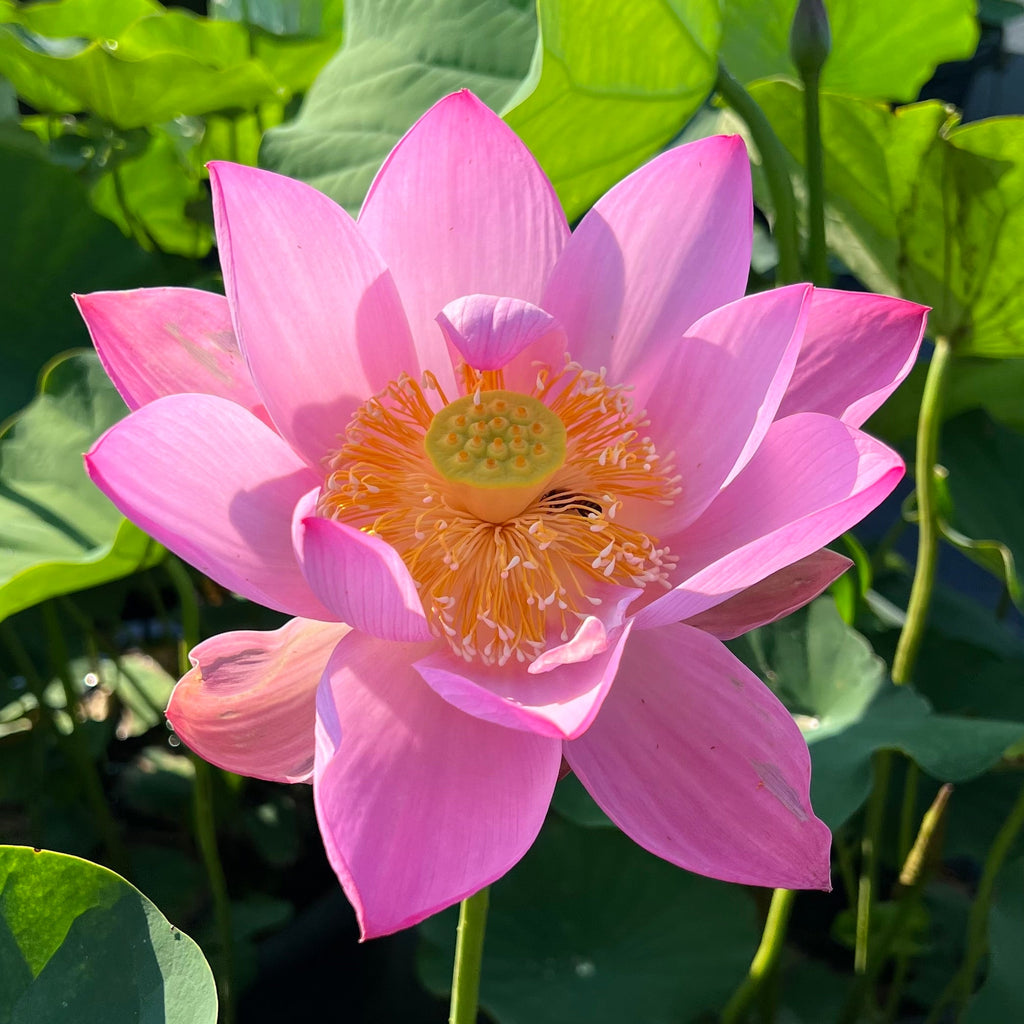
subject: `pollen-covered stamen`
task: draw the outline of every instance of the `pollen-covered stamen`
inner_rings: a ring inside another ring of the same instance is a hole
[[[452,493],[470,513],[487,522],[501,523],[518,515],[542,492],[554,474],[564,464],[566,452],[566,432],[562,420],[535,397],[504,390],[476,391],[449,404],[435,416],[424,439],[425,449],[435,468],[452,486]]]
[[[634,413],[627,391],[607,384],[602,375],[569,363],[557,375],[542,367],[531,396],[504,391],[500,370],[480,373],[465,366],[459,376],[463,397],[450,404],[429,374],[420,383],[404,375],[356,411],[339,449],[327,459],[327,474],[317,513],[375,533],[397,550],[411,573],[434,631],[467,661],[495,664],[531,661],[553,641],[569,639],[583,618],[597,610],[608,585],[641,589],[651,583],[666,584],[675,558],[643,529],[644,508],[672,502],[679,488],[667,458],[641,433],[647,423]],[[493,401],[520,403],[532,424],[547,416],[564,430],[563,449],[552,474],[540,455],[528,478],[535,492],[523,505],[521,492],[505,519],[493,521],[495,503],[517,471],[510,465],[516,420],[506,407],[491,408]],[[445,454],[433,459],[428,433],[446,445],[450,432],[462,441],[447,448],[448,454],[462,450],[479,435],[486,447],[503,442],[488,454],[509,477],[495,488],[473,485],[488,508],[473,512],[460,481],[443,469]],[[470,410],[465,423],[453,426],[444,418],[463,415],[463,404]]]

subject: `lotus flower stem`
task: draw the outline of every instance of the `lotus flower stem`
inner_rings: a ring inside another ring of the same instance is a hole
[[[805,164],[808,190],[808,206],[807,210],[809,231],[807,265],[813,283],[820,286],[829,284],[829,275],[824,225],[824,165],[820,121],[820,74],[831,50],[831,35],[827,11],[822,0],[800,0],[795,12],[790,34],[790,56],[797,68],[804,87]]]
[[[449,1024],[476,1024],[483,948],[490,889],[486,887],[461,902],[454,964]]]
[[[230,903],[226,880],[217,845],[216,824],[213,806],[213,769],[197,755],[191,757],[195,772],[194,803],[193,809],[196,838],[210,887],[221,948],[220,969],[217,976],[222,1024],[234,1024],[233,981],[234,977],[233,938]],[[200,636],[199,611],[192,580],[180,560],[172,555],[163,563],[178,596],[182,625],[182,636],[179,648],[179,672],[184,675],[189,669],[188,651],[198,644]]]
[[[905,860],[911,849],[914,841],[913,826],[914,812],[916,805],[920,774],[920,770],[915,762],[908,758],[905,772],[903,797],[901,809],[899,841],[899,857],[901,861]]]
[[[745,123],[759,151],[775,213],[773,232],[779,252],[779,262],[776,274],[776,283],[780,285],[800,281],[803,275],[800,263],[795,201],[791,182],[786,167],[786,153],[765,114],[743,86],[719,63],[716,89],[724,100]]]
[[[870,961],[854,985],[839,1017],[840,1024],[855,1024],[860,1018],[864,1000],[873,989],[897,937],[904,932],[914,908],[918,905],[932,866],[937,859],[943,836],[942,824],[953,787],[947,783],[939,791],[922,819],[912,849],[905,855],[899,879],[902,890],[896,911],[880,931]],[[891,1017],[899,1003],[899,987],[906,972],[907,958],[901,954],[885,1011],[886,1020]]]
[[[854,966],[858,975],[867,973],[871,914],[877,885],[878,855],[892,760],[892,751],[880,751],[875,755],[874,772],[874,783],[865,814],[864,835],[862,841],[862,860],[857,903]]]
[[[53,670],[60,680],[64,689],[67,713],[70,723],[70,731],[66,739],[67,753],[78,771],[85,797],[98,825],[112,867],[121,874],[129,874],[128,856],[120,836],[117,825],[107,801],[97,765],[90,754],[78,727],[76,708],[78,701],[69,670],[69,658],[55,603],[47,600],[42,606],[48,644]],[[45,707],[40,706],[41,715],[46,713]]]
[[[792,890],[774,889],[760,944],[753,958],[746,978],[730,999],[721,1016],[721,1024],[739,1024],[753,1000],[775,971],[784,946],[788,923],[796,893]]]
[[[827,286],[830,282],[830,273],[828,267],[824,220],[824,158],[822,144],[820,118],[820,77],[815,74],[804,77],[804,92],[805,158],[807,182],[808,247],[806,263],[811,281],[817,286]]]
[[[939,534],[937,500],[935,491],[934,470],[937,459],[943,385],[952,360],[952,351],[948,338],[936,337],[934,351],[927,375],[919,415],[916,446],[916,487],[919,515],[919,537],[916,567],[908,605],[906,621],[900,635],[892,667],[892,680],[898,684],[908,682],[912,675],[914,663],[924,634],[927,614],[934,583],[938,556]]]

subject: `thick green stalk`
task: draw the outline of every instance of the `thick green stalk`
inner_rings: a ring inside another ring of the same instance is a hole
[[[231,1024],[234,1020],[234,958],[231,908],[226,879],[218,851],[213,802],[213,768],[197,756],[191,756],[195,771],[195,780],[193,814],[197,841],[213,898],[214,912],[221,948],[221,969],[219,973],[220,1017],[221,1024]]]
[[[54,602],[48,600],[42,606],[52,667],[62,684],[65,693],[66,711],[71,724],[70,731],[66,739],[66,749],[77,771],[84,795],[101,835],[111,867],[123,875],[129,875],[128,857],[115,820],[108,804],[97,765],[90,755],[78,726],[76,715],[78,700],[70,674],[69,657]]]
[[[863,1004],[873,990],[896,940],[906,927],[914,908],[918,905],[928,874],[929,866],[935,858],[941,838],[941,826],[952,787],[948,784],[942,787],[922,820],[915,840],[904,861],[900,876],[900,883],[903,889],[896,911],[878,935],[871,957],[859,975],[841,1012],[839,1019],[840,1024],[856,1024],[860,1017]],[[903,973],[907,970],[904,962]]]
[[[776,283],[780,285],[798,282],[803,276],[800,260],[795,198],[787,168],[787,154],[763,111],[739,82],[720,62],[716,84],[718,93],[747,126],[760,155],[775,214],[773,233],[779,251],[779,262],[776,273]]]
[[[458,922],[449,1020],[449,1024],[475,1024],[477,1018],[483,949],[490,890],[486,887],[461,902]]]
[[[218,974],[221,1024],[234,1024],[234,966],[233,933],[230,900],[225,876],[217,845],[216,824],[213,803],[213,769],[198,756],[192,755],[195,774],[193,817],[197,843],[207,876],[214,905],[214,912],[221,949],[221,962]],[[191,578],[179,559],[170,555],[163,563],[177,593],[182,623],[182,637],[179,647],[179,671],[183,674],[189,670],[188,652],[198,644],[200,633],[198,604]]]
[[[804,96],[805,157],[807,188],[808,240],[807,266],[811,280],[815,285],[826,286],[830,283],[825,235],[824,208],[824,157],[822,143],[820,117],[820,76],[816,73],[803,76]]]
[[[876,753],[874,767],[874,785],[866,808],[856,919],[854,968],[858,976],[866,973],[869,959],[870,927],[878,873],[878,855],[892,760],[892,751],[883,750]]]
[[[928,370],[919,413],[916,447],[916,488],[919,519],[919,536],[916,567],[904,626],[899,638],[892,668],[892,680],[901,685],[910,680],[923,636],[936,573],[939,543],[938,504],[935,485],[934,470],[937,460],[943,386],[952,361],[952,350],[948,340],[941,336],[936,338],[934,352]]]
[[[898,854],[901,862],[905,860],[911,849],[914,841],[913,822],[916,807],[920,770],[915,762],[908,758],[905,772],[903,796],[901,809]]]
[[[41,811],[42,803],[41,796],[47,784],[46,770],[47,743],[51,739],[60,746],[67,739],[57,730],[45,698],[46,685],[17,635],[9,620],[0,621],[0,637],[7,647],[16,671],[24,677],[28,688],[36,700],[37,719],[32,729],[32,789],[28,796],[28,807],[33,845],[42,847],[43,823]]]
[[[773,893],[760,944],[752,960],[747,976],[729,1000],[720,1018],[722,1024],[739,1024],[762,988],[776,971],[784,946],[787,928],[796,893],[792,890],[776,889]]]

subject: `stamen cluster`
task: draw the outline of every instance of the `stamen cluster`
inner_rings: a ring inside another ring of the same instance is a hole
[[[446,423],[452,405],[429,372],[419,383],[404,374],[356,411],[339,448],[327,460],[328,473],[318,506],[319,514],[377,534],[399,552],[417,585],[423,605],[434,629],[467,661],[503,665],[513,659],[528,663],[552,643],[568,640],[582,618],[600,606],[608,585],[637,587],[666,582],[674,558],[651,537],[628,523],[633,502],[672,503],[679,483],[642,429],[647,423],[635,415],[626,389],[609,385],[603,376],[569,361],[558,374],[542,366],[532,393],[565,425],[566,458],[538,495],[516,514],[495,522],[469,509],[458,485],[441,474],[428,454],[424,440],[441,412]],[[502,371],[481,372],[463,366],[464,396],[503,389]]]

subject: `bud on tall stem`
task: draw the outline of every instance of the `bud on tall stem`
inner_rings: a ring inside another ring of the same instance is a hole
[[[799,0],[791,27],[789,42],[790,56],[804,80],[818,76],[831,50],[831,34],[828,16],[823,0]]]

